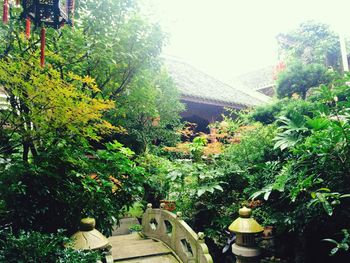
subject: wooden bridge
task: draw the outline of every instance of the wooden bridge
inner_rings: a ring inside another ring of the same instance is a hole
[[[187,263],[213,263],[212,258],[204,241],[204,234],[200,232],[197,234],[191,228],[181,217],[181,213],[174,214],[164,209],[164,204],[158,209],[153,209],[150,203],[142,217],[142,232],[127,235],[113,236],[108,238],[111,249],[105,260],[108,263],[114,262],[135,263]]]

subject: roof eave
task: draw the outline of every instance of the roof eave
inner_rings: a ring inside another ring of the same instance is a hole
[[[238,109],[243,109],[249,107],[253,106],[251,105],[245,105],[237,103],[224,101],[217,100],[200,97],[199,96],[187,95],[182,94],[181,96],[181,100],[198,103],[216,106],[233,108]]]

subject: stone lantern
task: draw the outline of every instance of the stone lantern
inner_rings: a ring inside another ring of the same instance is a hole
[[[235,244],[232,245],[232,251],[237,259],[237,263],[258,263],[261,252],[255,240],[256,234],[263,232],[263,227],[254,220],[251,216],[252,210],[246,207],[244,207],[239,210],[239,216],[229,227],[229,231],[236,234],[236,239]]]
[[[71,236],[72,243],[67,244],[67,246],[76,250],[97,250],[101,251],[104,257],[104,262],[114,262],[110,252],[111,248],[109,241],[102,233],[95,229],[96,221],[92,218],[83,218],[80,222],[80,230]]]

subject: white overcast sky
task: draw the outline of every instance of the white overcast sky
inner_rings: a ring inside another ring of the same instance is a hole
[[[337,31],[342,30],[347,37],[350,32],[350,0],[211,0],[141,0],[144,11],[154,20],[160,23],[164,31],[169,34],[169,43],[164,49],[163,54],[175,56],[224,81],[228,81],[237,75],[269,65],[276,64],[277,57],[275,36],[279,33],[287,32],[298,26],[302,21],[313,20],[329,24]]]

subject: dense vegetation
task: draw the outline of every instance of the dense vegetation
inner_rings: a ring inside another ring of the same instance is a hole
[[[148,152],[155,145],[173,145],[179,138],[176,132],[180,125],[179,113],[183,108],[176,89],[172,81],[164,70],[159,56],[165,37],[158,25],[150,22],[142,15],[136,1],[124,0],[105,0],[101,1],[81,0],[77,3],[74,29],[66,25],[58,30],[47,28],[46,65],[42,69],[39,64],[40,40],[40,30],[33,27],[30,38],[26,39],[24,21],[18,17],[22,9],[12,5],[10,23],[0,25],[0,87],[7,95],[6,102],[1,101],[0,116],[0,218],[1,243],[0,256],[0,262],[94,262],[95,255],[74,252],[63,248],[63,236],[57,232],[64,228],[64,235],[69,236],[78,229],[80,218],[88,216],[96,218],[98,229],[108,235],[127,208],[144,195],[144,184],[148,174],[136,159],[136,153]],[[46,248],[48,242],[53,245]],[[22,246],[27,249],[20,252]],[[37,248],[32,249],[31,243]]]
[[[181,144],[174,148],[168,148],[176,157],[168,177],[172,182],[169,190],[187,219],[197,231],[203,231],[207,234],[215,259],[219,262],[223,261],[221,250],[226,240],[224,231],[236,216],[238,208],[244,204],[253,208],[256,219],[266,226],[270,225],[274,226],[277,244],[272,254],[293,262],[349,262],[349,235],[350,225],[348,221],[350,214],[349,206],[350,202],[349,161],[349,140],[350,132],[349,119],[350,97],[349,76],[340,77],[341,73],[336,71],[339,54],[334,47],[334,35],[326,25],[310,22],[302,25],[297,33],[293,32],[282,36],[294,43],[281,45],[286,57],[287,68],[279,74],[277,81],[277,94],[280,99],[269,104],[246,112],[237,113],[238,118],[225,117],[224,121],[211,125],[215,132],[209,135],[195,138],[192,143]],[[327,70],[324,66],[329,66],[331,60],[335,69]],[[270,255],[271,251],[266,250],[265,255]],[[179,151],[184,155],[179,159]]]
[[[244,204],[254,208],[255,217],[264,225],[274,225],[276,232],[276,237],[279,241],[276,252],[280,257],[289,258],[294,262],[347,262],[348,238],[344,244],[340,242],[345,236],[350,226],[346,219],[350,217],[349,202],[350,193],[348,169],[350,127],[348,118],[350,102],[349,98],[350,88],[346,83],[349,77],[335,81],[328,86],[324,85],[313,91],[313,96],[305,101],[299,98],[286,99],[245,114],[235,121],[227,121],[217,124],[217,141],[202,146],[201,158],[197,159],[191,149],[195,141],[189,147],[187,158],[180,167],[175,166],[169,175],[177,178],[169,191],[174,191],[179,207],[197,230],[205,231],[218,247],[222,247],[226,239],[223,231],[233,220],[239,207]],[[328,258],[332,245],[322,240],[327,238],[338,240],[336,249],[332,251],[333,257]],[[222,148],[219,154],[207,154],[214,146]]]
[[[183,108],[173,82],[163,69],[159,57],[165,37],[158,25],[150,23],[141,14],[136,2],[132,0],[79,0],[77,4],[75,28],[48,29],[46,67],[39,67],[39,32],[35,29],[30,39],[25,39],[23,21],[18,19],[19,9],[12,9],[10,24],[0,26],[0,86],[7,94],[6,104],[0,104],[0,262],[94,262],[100,256],[95,253],[84,253],[73,251],[62,246],[72,232],[76,231],[80,219],[88,215],[97,219],[97,228],[107,235],[111,233],[112,227],[135,202],[158,204],[161,199],[174,199],[185,218],[196,231],[204,231],[216,262],[223,262],[222,247],[225,243],[227,226],[236,218],[239,207],[246,205],[253,208],[256,219],[264,225],[274,225],[278,245],[273,253],[292,262],[348,262],[350,201],[349,157],[350,153],[350,97],[349,76],[341,77],[339,70],[339,53],[333,32],[323,24],[305,23],[296,31],[279,37],[280,45],[287,57],[287,69],[279,75],[277,82],[278,100],[268,105],[244,112],[233,112],[222,121],[211,125],[212,134],[196,136],[190,135],[192,139],[178,144],[182,126],[179,115]],[[182,130],[183,139],[189,135],[190,129]]]

